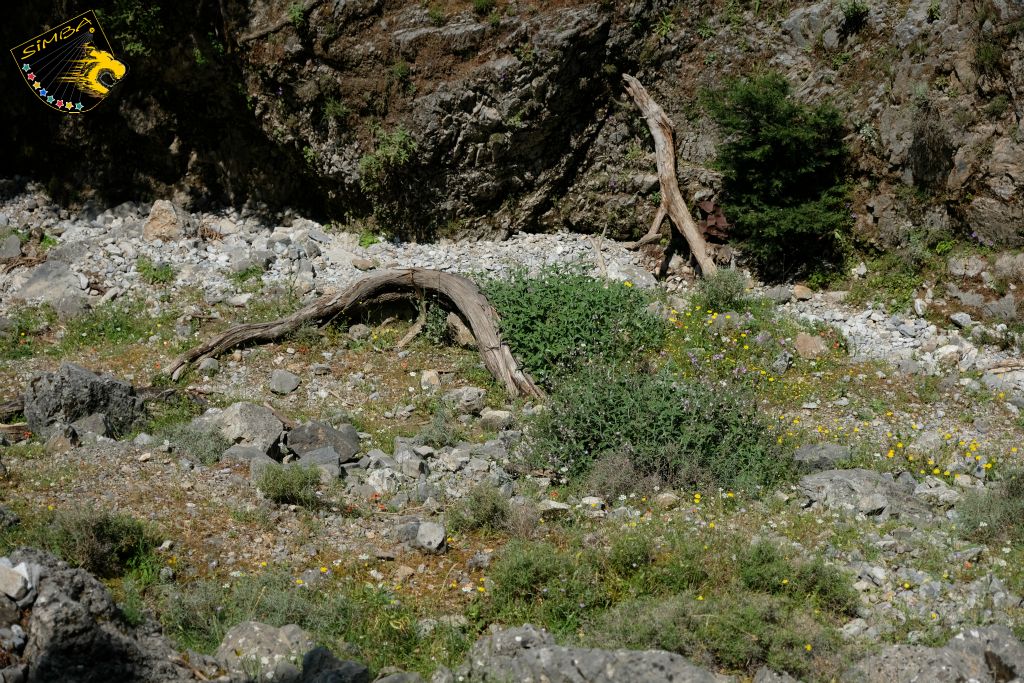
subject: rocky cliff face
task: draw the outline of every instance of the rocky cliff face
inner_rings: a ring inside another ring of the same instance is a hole
[[[132,70],[117,98],[78,120],[56,119],[25,97],[11,96],[1,170],[54,178],[51,190],[97,191],[119,198],[169,196],[194,204],[259,202],[295,206],[324,218],[349,219],[375,215],[385,231],[422,240],[440,233],[477,236],[565,228],[624,237],[644,231],[657,205],[652,142],[620,85],[623,71],[638,74],[676,123],[681,177],[692,196],[713,198],[719,189],[712,163],[718,136],[699,99],[728,78],[766,67],[783,72],[805,100],[829,100],[846,113],[858,181],[854,211],[860,238],[884,247],[957,230],[989,244],[1016,246],[1024,243],[1022,108],[1017,90],[1024,68],[1024,9],[1009,0],[880,1],[869,4],[772,0],[751,2],[645,0],[626,3],[574,1],[472,3],[460,0],[426,3],[391,0],[260,0],[164,4],[140,23],[134,0],[105,3],[108,28],[116,43],[142,45],[147,54],[126,55]],[[78,9],[77,2],[62,2],[13,12],[8,43]],[[5,69],[2,83],[17,96],[14,70]]]

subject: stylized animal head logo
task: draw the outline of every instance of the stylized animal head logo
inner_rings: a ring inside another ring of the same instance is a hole
[[[94,12],[90,10],[55,27],[51,28],[11,49],[11,53],[20,70],[23,81],[40,101],[52,109],[65,114],[80,114],[91,110],[111,94],[114,87],[127,75],[128,67],[115,56]]]
[[[126,66],[115,58],[111,53],[97,49],[87,43],[80,49],[85,53],[83,57],[73,61],[73,65],[64,76],[59,79],[61,82],[72,83],[81,90],[96,97],[105,97],[113,86],[128,72]]]

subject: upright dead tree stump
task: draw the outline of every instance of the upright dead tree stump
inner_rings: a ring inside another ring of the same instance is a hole
[[[659,240],[661,224],[666,217],[670,218],[672,237],[677,237],[681,231],[704,277],[715,274],[717,269],[713,260],[708,254],[707,245],[691,215],[681,194],[676,176],[676,163],[672,124],[662,108],[656,103],[641,83],[634,76],[623,74],[627,90],[645,118],[654,139],[659,180],[661,189],[662,203],[657,212],[654,223],[647,234],[631,246],[638,247]],[[671,252],[667,251],[662,270],[666,268]]]

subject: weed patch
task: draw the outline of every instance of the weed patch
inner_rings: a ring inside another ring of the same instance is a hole
[[[256,480],[257,486],[269,500],[279,504],[287,504],[300,505],[306,507],[317,507],[319,500],[316,495],[316,487],[320,480],[319,470],[315,467],[304,467],[300,465],[292,465],[284,466],[277,464],[268,464],[262,470]]]
[[[556,469],[565,468],[570,478],[584,477],[598,459],[614,453],[624,453],[641,476],[654,475],[671,484],[716,485],[734,489],[774,485],[792,476],[791,459],[784,456],[763,419],[755,399],[737,386],[706,386],[698,381],[678,381],[669,367],[651,374],[623,367],[590,366],[562,384],[551,394],[550,409],[537,418],[534,453],[535,459]]]
[[[546,269],[536,278],[530,278],[522,271],[508,280],[490,280],[484,283],[485,294],[501,316],[501,336],[535,379],[550,389],[559,377],[570,374],[587,362],[611,362],[637,358],[644,353],[659,349],[664,338],[665,329],[663,323],[647,311],[648,296],[632,286],[596,280],[578,272],[560,273]]]

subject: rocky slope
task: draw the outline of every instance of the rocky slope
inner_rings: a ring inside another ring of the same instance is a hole
[[[107,7],[109,29],[123,44],[142,42],[149,54],[131,56],[132,74],[115,100],[77,122],[37,116],[31,98],[15,98],[3,115],[12,134],[4,140],[2,175],[18,170],[52,182],[51,191],[85,196],[97,189],[113,200],[172,197],[189,206],[215,202],[289,204],[323,218],[352,219],[376,213],[384,228],[403,237],[426,238],[437,234],[508,235],[515,231],[564,228],[621,237],[644,231],[654,212],[657,185],[645,126],[622,94],[620,73],[638,73],[676,122],[682,176],[695,197],[714,197],[719,185],[711,164],[718,135],[700,106],[700,95],[758,66],[777,69],[809,100],[832,102],[846,113],[858,182],[853,210],[860,239],[886,248],[953,232],[992,245],[1021,245],[1021,108],[1016,85],[1021,79],[1021,9],[1000,0],[867,3],[817,2],[583,3],[497,2],[480,14],[467,2],[259,2],[181,3],[131,15],[132,2]],[[47,15],[44,6],[16,10],[4,30],[32,35]],[[54,175],[46,164],[61,157],[61,174]],[[10,69],[2,82],[17,93]]]
[[[22,395],[28,428],[38,436],[5,449],[4,501],[29,510],[73,510],[88,504],[132,514],[156,525],[167,540],[159,580],[168,588],[214,575],[229,585],[270,565],[287,567],[292,580],[314,589],[345,577],[441,606],[426,619],[468,628],[462,612],[487,581],[496,549],[492,538],[453,538],[448,518],[478,483],[488,483],[521,509],[527,534],[540,534],[545,526],[576,529],[599,548],[636,525],[661,535],[679,529],[767,538],[798,556],[818,551],[847,574],[860,606],[840,624],[844,644],[871,651],[882,641],[913,649],[916,658],[881,653],[848,676],[905,665],[904,674],[947,665],[960,672],[982,671],[973,646],[929,650],[957,632],[995,625],[1019,626],[1022,615],[1018,545],[967,541],[955,527],[965,501],[978,492],[1000,492],[1002,471],[1018,466],[1024,375],[1012,343],[999,345],[1002,324],[987,307],[1002,299],[984,273],[1001,272],[1020,283],[1015,257],[956,256],[946,264],[957,291],[983,299],[973,307],[947,292],[922,293],[914,311],[889,315],[881,306],[849,304],[841,292],[814,293],[803,287],[755,288],[789,314],[818,326],[779,340],[773,368],[779,375],[779,438],[799,440],[796,458],[804,470],[794,486],[730,511],[724,493],[704,492],[710,503],[687,491],[645,491],[643,496],[558,498],[558,472],[535,472],[516,455],[534,408],[480,387],[474,351],[436,350],[429,343],[395,350],[403,323],[373,319],[321,338],[307,336],[211,358],[180,388],[209,410],[187,424],[201,435],[186,441],[181,433],[139,434],[119,442],[139,413],[140,398],[127,383],[147,387],[180,350],[284,295],[288,304],[349,285],[367,269],[410,265],[498,275],[578,262],[594,272],[660,293],[665,302],[651,308],[671,321],[688,307],[691,283],[683,262],[665,284],[649,278],[647,257],[610,242],[571,234],[517,235],[506,241],[427,245],[378,243],[360,247],[357,237],[293,215],[277,226],[243,212],[190,213],[167,203],[66,214],[39,190],[0,204],[5,219],[59,236],[41,264],[21,264],[0,277],[0,332],[17,344],[20,333],[34,345],[0,367],[0,396]],[[532,630],[479,644],[460,675],[482,680],[545,666],[544,675],[576,676],[564,663],[579,656]],[[260,488],[260,472],[274,461],[317,467],[323,509],[275,503]],[[648,672],[651,666],[707,678],[679,656],[611,653],[587,653],[613,669]],[[129,303],[145,324],[125,338],[116,330],[75,327]],[[446,404],[465,439],[431,447],[425,437],[437,404]],[[241,631],[248,643],[307,643],[307,639],[275,631],[265,638]],[[698,319],[728,336],[730,314],[697,312]],[[966,638],[995,639],[1000,652],[1017,644],[987,631]],[[25,317],[41,302],[54,306],[57,316]],[[64,360],[116,374],[103,379]],[[522,653],[510,647],[517,635],[533,645]],[[842,341],[847,354],[829,347]],[[148,392],[150,410],[161,410]]]

